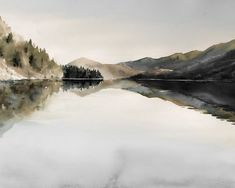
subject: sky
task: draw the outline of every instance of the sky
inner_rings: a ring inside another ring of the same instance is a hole
[[[203,50],[212,45],[218,43],[225,42],[235,39],[235,0],[130,0],[36,0],[0,0],[0,15],[11,27],[14,32],[21,35],[25,39],[32,39],[38,46],[47,50],[51,57],[61,64],[65,64],[81,57],[85,57],[105,63],[116,63],[133,60],[145,57],[151,57],[156,58],[169,55],[178,52],[186,52],[192,50]]]

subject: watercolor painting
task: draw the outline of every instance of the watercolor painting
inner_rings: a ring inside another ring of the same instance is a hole
[[[40,0],[0,0],[0,154],[0,188],[231,188],[235,187],[235,33],[235,2],[231,0],[118,0]]]

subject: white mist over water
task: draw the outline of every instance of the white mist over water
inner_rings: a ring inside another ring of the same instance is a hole
[[[234,160],[235,154],[235,130],[231,123],[219,120],[209,115],[202,114],[197,111],[187,109],[157,98],[150,99],[128,91],[116,89],[107,89],[81,98],[74,93],[60,92],[53,97],[50,102],[43,110],[35,112],[31,116],[17,123],[14,127],[4,134],[0,141],[0,187],[10,188],[15,187],[26,188],[30,187],[43,188],[59,187],[110,188],[128,187],[143,188],[162,187],[166,188],[173,187],[203,187],[235,187],[235,164]]]

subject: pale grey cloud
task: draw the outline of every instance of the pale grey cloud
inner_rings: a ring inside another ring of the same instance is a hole
[[[166,55],[180,51],[184,52],[195,49],[203,49],[215,43],[231,40],[235,38],[235,23],[234,14],[235,2],[231,0],[179,0],[175,1],[169,0],[98,0],[52,0],[48,1],[44,0],[39,1],[33,0],[0,0],[0,11],[2,16],[11,25],[13,30],[27,38],[32,38],[39,45],[46,48],[53,57],[59,62],[63,64],[79,57],[84,56],[108,63],[114,63],[148,56],[157,57]]]

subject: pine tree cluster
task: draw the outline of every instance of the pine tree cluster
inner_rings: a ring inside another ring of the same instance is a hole
[[[64,65],[66,66],[62,66],[63,72],[63,78],[67,79],[71,78],[73,79],[77,78],[90,79],[103,79],[103,77],[99,71],[94,69],[92,70],[87,68],[74,66],[70,65]]]

